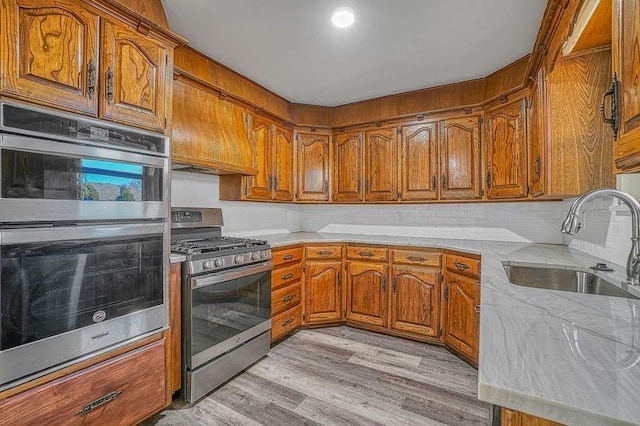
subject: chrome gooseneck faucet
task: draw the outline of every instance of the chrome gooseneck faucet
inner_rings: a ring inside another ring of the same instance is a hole
[[[630,208],[632,219],[632,246],[629,255],[626,268],[627,277],[630,282],[636,284],[640,283],[640,203],[630,195],[621,191],[610,189],[599,189],[584,193],[577,198],[572,205],[562,225],[561,232],[567,234],[574,235],[580,230],[579,215],[584,204],[591,199],[602,196],[611,196],[620,200]]]

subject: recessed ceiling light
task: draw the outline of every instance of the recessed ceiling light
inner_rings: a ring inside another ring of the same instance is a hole
[[[336,9],[333,14],[331,20],[333,24],[337,27],[341,28],[345,28],[350,26],[354,23],[355,19],[354,11],[350,8],[346,7],[341,7]]]

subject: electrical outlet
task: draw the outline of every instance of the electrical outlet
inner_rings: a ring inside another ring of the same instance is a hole
[[[404,213],[402,212],[396,212],[395,215],[396,221],[397,223],[401,223],[404,222]]]
[[[283,211],[284,221],[287,221],[288,219],[288,213],[285,209],[284,213]]]

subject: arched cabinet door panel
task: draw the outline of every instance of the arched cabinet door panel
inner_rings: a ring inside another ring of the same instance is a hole
[[[440,321],[440,270],[407,266],[394,266],[392,270],[390,328],[433,337],[439,337]]]
[[[305,279],[306,297],[305,314],[306,322],[309,323],[342,319],[342,299],[341,295],[342,273],[342,261],[313,262],[307,262],[305,266]]]
[[[347,265],[347,301],[346,314],[347,320],[355,321],[380,326],[387,326],[388,296],[387,267],[385,264],[378,264],[362,262],[349,262]]]

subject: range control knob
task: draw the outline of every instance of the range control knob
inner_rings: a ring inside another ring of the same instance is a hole
[[[215,267],[216,266],[214,261],[210,260],[207,260],[203,262],[203,269],[208,270],[214,269]]]
[[[216,258],[214,261],[215,266],[219,268],[224,266],[225,264],[224,259],[222,258]]]
[[[258,260],[262,257],[260,257],[260,253],[258,252],[252,252],[251,255],[251,260]]]
[[[268,252],[263,250],[264,251],[260,251],[260,258],[262,259],[266,259],[268,256]]]
[[[245,261],[244,256],[240,255],[236,255],[233,260],[234,262],[234,264],[239,264],[244,262]]]

